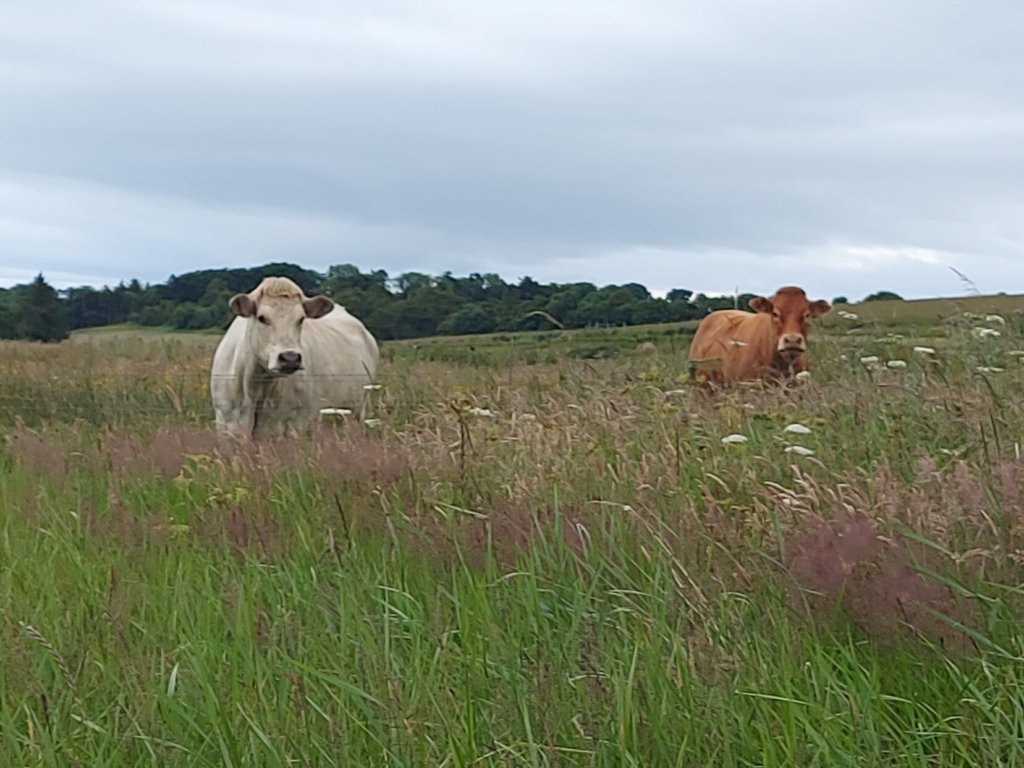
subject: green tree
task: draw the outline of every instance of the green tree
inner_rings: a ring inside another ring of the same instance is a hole
[[[438,331],[443,334],[455,335],[488,333],[493,331],[496,325],[494,317],[482,306],[478,304],[467,304],[450,315],[439,324]]]
[[[883,290],[869,295],[863,300],[864,302],[877,301],[891,301],[889,300],[903,301],[902,297],[893,292]]]
[[[29,286],[20,303],[17,327],[17,335],[21,338],[46,342],[56,342],[68,338],[68,324],[64,308],[55,289],[46,282],[41,272]]]

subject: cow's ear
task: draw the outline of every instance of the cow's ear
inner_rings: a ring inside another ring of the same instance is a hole
[[[825,300],[818,300],[810,304],[808,313],[811,318],[815,318],[825,314],[831,310],[831,304]]]
[[[256,311],[256,305],[252,298],[247,294],[240,293],[232,297],[229,302],[229,306],[234,314],[243,317],[251,317],[255,315]]]
[[[772,313],[774,309],[772,302],[769,299],[759,296],[750,299],[748,303],[751,308],[756,312],[767,313]]]
[[[329,313],[334,307],[333,301],[324,295],[319,295],[314,297],[305,299],[303,305],[306,316],[310,318],[319,318]]]

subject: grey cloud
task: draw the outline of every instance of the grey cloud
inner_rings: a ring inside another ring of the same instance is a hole
[[[0,279],[40,269],[113,280],[131,276],[160,281],[173,271],[287,258],[319,269],[341,261],[392,271],[496,271],[504,275],[731,290],[739,278],[760,284],[811,281],[825,294],[890,288],[911,295],[956,292],[961,286],[946,264],[979,271],[978,282],[1024,289],[1023,105],[1017,91],[1024,67],[1016,36],[1024,11],[1014,3],[885,2],[552,3],[351,3],[253,4],[161,3],[68,3],[56,11],[25,5],[12,13],[0,56],[0,96],[10,108],[0,131],[0,180],[4,180],[0,248],[8,255]],[[935,254],[930,264],[913,258],[920,251]]]

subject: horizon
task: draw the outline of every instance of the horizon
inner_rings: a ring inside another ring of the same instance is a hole
[[[107,289],[114,290],[120,285],[127,285],[136,279],[143,288],[166,284],[172,279],[196,272],[241,269],[261,269],[267,263],[231,266],[207,267],[170,274],[163,280],[146,281],[133,276],[122,278],[112,283],[97,284],[85,283],[60,283],[49,278],[45,271],[37,271],[30,278],[17,282],[11,282],[0,279],[0,289],[5,290],[32,282],[41,273],[45,281],[62,295],[70,289],[90,288],[100,291]],[[819,296],[830,301],[837,297],[845,296],[850,304],[862,303],[865,298],[881,291],[895,293],[904,301],[925,301],[933,299],[955,299],[976,297],[1024,294],[1024,292],[1003,291],[988,293],[977,292],[977,288],[967,288],[965,284],[975,285],[967,276],[959,277],[962,293],[931,295],[908,296],[885,287],[879,287],[858,298],[847,293],[838,293],[833,296]],[[657,290],[640,282],[654,298],[664,298],[667,293],[674,289],[690,290],[694,296],[701,294],[710,298],[720,298],[751,293],[757,295],[769,295],[784,283],[762,291],[750,290],[736,290],[720,291],[695,289],[683,284]],[[611,285],[622,285],[639,281],[631,280],[615,283],[595,283],[589,280],[573,280],[568,282],[591,283],[599,288]],[[316,272],[321,275],[326,274],[327,268],[319,269],[305,266],[296,262],[277,262]],[[497,274],[508,285],[518,285],[524,278],[536,279],[531,275],[524,275],[511,279]],[[437,274],[423,273],[432,278],[437,278],[449,271],[455,279],[467,277],[474,272],[459,274],[447,270]],[[392,274],[388,273],[389,290],[402,273]],[[369,274],[376,269],[360,269],[361,274]],[[559,281],[538,281],[542,284],[554,284]]]

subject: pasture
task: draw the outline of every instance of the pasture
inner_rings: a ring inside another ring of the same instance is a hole
[[[979,322],[950,311],[933,321],[830,317],[811,326],[811,379],[787,390],[747,387],[710,399],[689,385],[685,357],[693,325],[436,339],[383,345],[380,381],[365,428],[328,427],[311,446],[273,445],[243,456],[215,451],[207,379],[215,336],[133,332],[82,334],[59,346],[0,343],[0,618],[0,764],[14,766],[537,766],[1016,765],[1024,763],[1024,637],[1020,574],[1024,545],[1024,410],[1024,321],[1016,314],[979,337]]]

